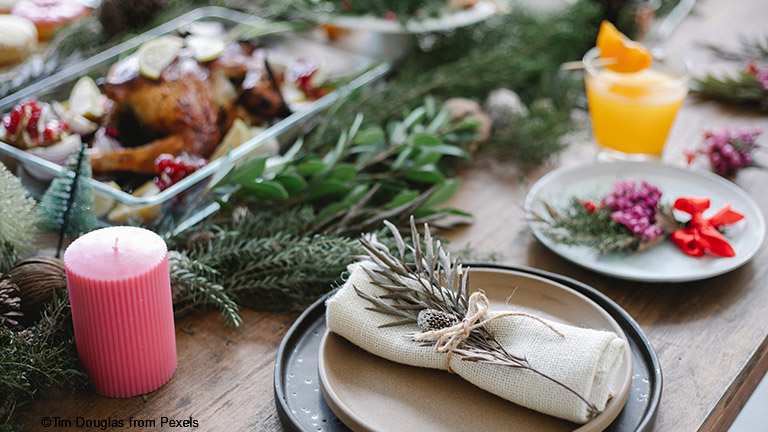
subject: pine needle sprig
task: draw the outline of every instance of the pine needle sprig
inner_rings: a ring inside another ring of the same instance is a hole
[[[595,250],[598,254],[617,253],[629,253],[637,250],[641,243],[641,238],[633,234],[624,226],[611,218],[611,211],[605,208],[600,208],[589,212],[579,200],[573,199],[569,205],[559,211],[547,203],[543,204],[548,215],[534,214],[527,216],[530,220],[541,225],[543,233],[557,243],[572,246],[585,246]]]
[[[0,377],[0,425],[11,427],[11,419],[16,408],[30,400],[41,391],[54,385],[66,385],[73,388],[86,386],[87,378],[76,355],[74,337],[70,315],[69,301],[66,292],[54,293],[53,299],[43,313],[36,325],[22,331],[13,331],[9,329],[0,328],[0,368],[3,372]]]
[[[418,323],[420,313],[426,311],[436,311],[458,322],[468,316],[470,298],[469,271],[456,260],[452,260],[450,254],[444,250],[439,240],[433,240],[429,228],[425,223],[423,246],[413,218],[410,219],[412,245],[406,245],[397,228],[393,224],[385,222],[396,242],[399,259],[391,254],[388,247],[372,236],[363,236],[361,243],[371,261],[376,264],[375,268],[364,267],[373,284],[384,290],[386,294],[374,296],[362,292],[353,286],[357,294],[370,303],[369,310],[401,319],[381,326],[388,327]],[[525,357],[509,353],[485,325],[474,330],[451,351],[460,356],[462,361],[475,362],[528,370],[560,386],[583,401],[594,412],[597,408],[572,388],[534,368]],[[435,340],[428,340],[422,343],[432,347],[439,342]],[[406,262],[407,250],[414,259]]]
[[[768,110],[768,93],[755,78],[755,76],[746,71],[741,71],[735,76],[721,76],[708,75],[701,79],[696,79],[692,90],[700,97],[717,100],[736,105],[742,105],[758,107],[762,110]]]
[[[204,307],[209,306],[217,309],[224,319],[226,323],[234,328],[239,326],[242,320],[238,312],[239,307],[227,294],[225,289],[221,285],[212,282],[218,279],[219,272],[212,268],[196,260],[192,260],[183,252],[169,251],[169,260],[171,283],[174,290],[174,297],[173,301],[176,316],[183,316],[199,306]]]
[[[298,310],[330,290],[339,276],[361,251],[356,241],[344,236],[306,234],[304,230],[306,224],[316,216],[310,207],[298,206],[278,214],[266,211],[243,215],[224,217],[209,221],[169,239],[169,247],[183,253],[191,260],[211,270],[207,273],[196,272],[208,280],[210,285],[219,285],[224,288],[222,292],[238,305],[261,310]],[[184,303],[185,308],[206,305],[198,299]]]
[[[756,37],[751,38],[742,35],[740,38],[740,43],[738,47],[734,48],[726,48],[711,43],[705,46],[717,57],[724,60],[736,62],[747,62],[751,61],[764,62],[768,62],[768,36],[762,38]]]

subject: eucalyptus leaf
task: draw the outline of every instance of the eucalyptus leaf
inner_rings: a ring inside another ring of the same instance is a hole
[[[448,200],[456,194],[460,185],[460,179],[447,179],[440,186],[432,195],[427,201],[422,208],[431,208],[440,204]]]
[[[267,157],[259,157],[245,162],[244,164],[236,168],[231,174],[229,182],[241,184],[251,183],[262,175],[265,169]]]
[[[394,197],[388,202],[383,206],[387,209],[391,209],[403,205],[416,199],[419,195],[419,191],[415,190],[402,190]]]
[[[433,165],[427,165],[417,169],[407,172],[405,176],[408,179],[416,182],[423,183],[434,184],[443,182],[445,179],[444,175]]]
[[[378,126],[368,126],[355,135],[352,143],[362,146],[369,146],[374,143],[384,138],[384,131]]]
[[[289,193],[282,184],[276,181],[268,180],[261,182],[255,182],[243,185],[244,187],[253,192],[258,197],[264,199],[289,199]]]
[[[308,159],[300,163],[296,167],[296,171],[300,174],[306,176],[311,176],[321,172],[325,169],[327,165],[322,161],[316,158]]]
[[[353,178],[357,173],[357,169],[353,164],[344,163],[337,166],[330,172],[329,178],[335,179],[340,181],[345,182]]]
[[[307,187],[308,184],[304,178],[300,175],[296,173],[285,173],[279,175],[275,177],[275,181],[276,181],[283,185],[287,190],[292,191],[298,191],[302,190]]]
[[[442,140],[433,135],[425,134],[417,134],[412,139],[413,144],[417,146],[437,146],[442,144]]]
[[[328,179],[311,188],[311,189],[306,199],[312,200],[335,195],[341,195],[350,191],[350,187],[343,182],[335,179]]]

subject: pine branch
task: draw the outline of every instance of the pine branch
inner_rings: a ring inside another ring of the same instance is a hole
[[[83,371],[75,352],[75,345],[71,321],[68,297],[65,293],[56,293],[36,325],[23,331],[14,331],[0,327],[0,368],[3,372],[0,376],[0,425],[10,428],[13,414],[16,408],[32,399],[43,390],[55,385],[66,385],[75,388],[84,386],[87,382],[87,377]]]
[[[184,253],[172,251],[169,254],[169,259],[171,282],[174,292],[173,302],[176,316],[181,316],[192,311],[197,306],[217,308],[226,322],[233,327],[238,327],[242,320],[238,312],[239,307],[227,294],[224,287],[214,282],[219,277],[219,272],[212,268],[196,260],[192,260]]]
[[[573,200],[570,205],[561,210],[555,210],[552,206],[546,205],[549,215],[531,215],[537,223],[541,224],[543,233],[557,243],[572,246],[585,246],[595,250],[598,254],[615,253],[629,253],[637,250],[641,242],[641,238],[632,234],[628,229],[611,218],[609,209],[603,208],[590,212],[578,200]]]
[[[734,76],[717,77],[718,76],[708,75],[703,79],[697,79],[692,90],[700,97],[704,98],[717,100],[736,105],[743,105],[759,107],[762,110],[768,110],[768,93],[755,78],[755,77],[746,71],[741,71],[738,75]]]
[[[740,38],[740,45],[736,48],[725,48],[721,46],[713,44],[705,45],[711,52],[719,58],[724,60],[745,63],[750,61],[763,62],[768,62],[768,36],[750,38],[743,35]]]

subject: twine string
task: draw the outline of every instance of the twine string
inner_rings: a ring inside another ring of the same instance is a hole
[[[455,373],[449,365],[453,352],[465,340],[470,336],[471,332],[497,319],[505,317],[518,316],[529,318],[539,322],[562,338],[566,337],[551,325],[540,318],[524,312],[506,312],[484,319],[489,309],[490,303],[484,293],[478,291],[472,294],[468,301],[468,308],[466,316],[458,323],[452,326],[430,331],[417,333],[413,336],[413,340],[419,342],[437,339],[435,346],[435,352],[447,353],[444,365],[446,370],[450,373]]]

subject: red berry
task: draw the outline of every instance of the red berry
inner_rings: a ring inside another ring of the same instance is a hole
[[[383,16],[384,19],[389,21],[393,21],[396,20],[397,16],[396,15],[393,11],[389,10],[391,11],[386,11]]]
[[[50,142],[54,140],[54,136],[55,132],[53,128],[54,127],[49,126],[44,129],[43,134],[43,142]]]

